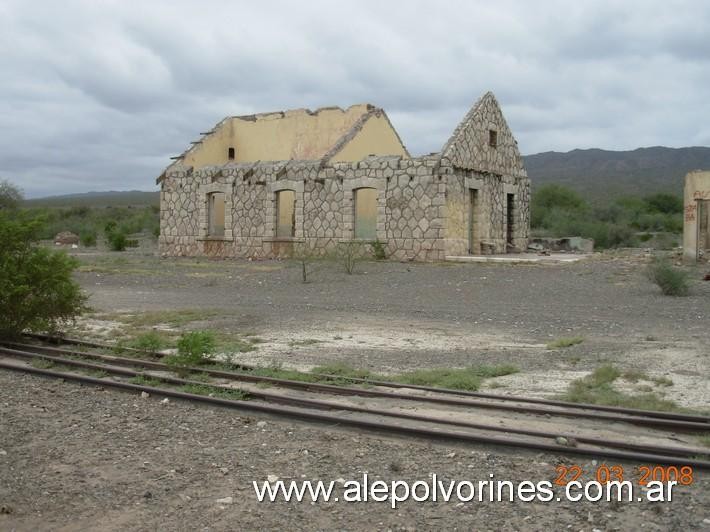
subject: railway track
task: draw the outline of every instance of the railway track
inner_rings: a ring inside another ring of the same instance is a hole
[[[509,402],[513,403],[541,405],[566,408],[574,411],[581,410],[587,410],[593,412],[607,412],[616,414],[649,418],[667,419],[675,421],[687,421],[708,424],[706,428],[710,431],[710,417],[671,412],[663,412],[592,404],[564,402],[566,401],[516,396],[505,396],[497,394],[448,389],[428,386],[407,384],[396,382],[319,373],[310,373],[311,376],[321,378],[326,381],[339,382],[344,382],[395,389],[404,389],[425,392],[432,392],[440,395],[492,400],[502,403]],[[25,336],[56,344],[66,344],[114,350],[117,346],[98,342],[90,342],[76,339],[33,333]],[[157,359],[164,357],[162,353],[122,347],[120,350],[145,355]],[[304,388],[304,383],[296,381],[289,381],[282,379],[273,379],[274,383],[286,386],[291,385],[296,388]],[[257,369],[253,366],[242,364],[231,364],[234,368],[247,372]],[[199,371],[206,371],[217,376],[223,376],[224,372],[215,372],[201,367]],[[61,350],[56,352],[79,355],[86,353],[67,350]],[[167,368],[156,363],[151,363],[153,367],[160,369]],[[51,351],[51,348],[42,346],[30,346],[34,348],[41,348]],[[703,425],[689,427],[693,429],[704,429]],[[120,364],[121,357],[114,357],[113,360]],[[12,345],[31,347],[26,344],[15,343]],[[266,382],[269,377],[261,377],[262,382]],[[134,359],[127,359],[129,363]],[[245,375],[244,379],[250,378]]]
[[[710,418],[693,415],[650,412],[648,416],[626,413],[590,412],[591,404],[581,409],[543,408],[524,404],[514,405],[504,400],[497,404],[452,397],[459,393],[448,390],[437,396],[425,396],[316,383],[308,383],[205,368],[190,368],[226,382],[219,384],[174,377],[170,367],[156,360],[110,356],[93,352],[76,351],[40,345],[5,343],[0,349],[0,355],[26,361],[39,359],[70,369],[62,372],[0,361],[0,368],[15,371],[127,390],[144,391],[153,394],[308,420],[430,438],[534,449],[563,454],[571,454],[710,468],[709,451],[695,447],[630,442],[625,439],[615,440],[582,434],[564,438],[573,446],[559,445],[560,432],[514,427],[503,427],[489,423],[478,423],[457,419],[403,412],[396,409],[367,407],[311,398],[309,394],[353,396],[451,406],[460,409],[480,408],[505,410],[529,416],[558,416],[639,424],[662,430],[703,432],[710,431]],[[266,383],[273,386],[299,390],[300,394],[295,397],[258,390],[248,390],[249,401],[225,399],[190,393],[170,388],[143,385],[124,381],[138,376],[149,377],[171,386],[201,385],[210,387],[216,392],[236,389],[230,384],[237,382],[257,384]],[[101,371],[111,375],[111,379],[75,374],[72,369]]]

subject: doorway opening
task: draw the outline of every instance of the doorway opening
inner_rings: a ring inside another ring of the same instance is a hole
[[[507,247],[514,247],[515,221],[515,194],[506,194],[507,199],[506,206],[506,241]]]
[[[468,235],[468,250],[469,254],[474,255],[480,254],[480,243],[478,235],[478,189],[469,189]]]

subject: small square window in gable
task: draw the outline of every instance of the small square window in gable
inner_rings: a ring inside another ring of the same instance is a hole
[[[494,148],[497,147],[498,143],[498,134],[496,130],[491,129],[490,128],[488,132],[489,134],[489,146]]]

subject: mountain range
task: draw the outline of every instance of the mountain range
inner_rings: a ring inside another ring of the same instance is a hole
[[[534,190],[544,184],[555,183],[570,187],[591,200],[603,200],[624,195],[645,195],[657,192],[669,192],[682,195],[684,176],[688,171],[698,169],[710,169],[710,147],[694,147],[672,148],[658,146],[625,151],[613,151],[598,149],[576,149],[565,153],[552,151],[524,156],[524,162]],[[124,192],[110,191],[106,192],[91,192],[26,200],[26,206],[73,206],[78,205],[95,206],[158,205],[159,192],[131,191]]]
[[[612,151],[597,149],[576,149],[565,153],[555,152],[547,152],[524,156],[525,165],[534,189],[547,183],[558,183],[572,188],[590,199],[599,199],[625,195],[644,195],[657,192],[669,192],[682,195],[684,178],[688,171],[698,169],[710,169],[710,147],[695,147],[670,148],[660,147],[639,148],[629,151]]]

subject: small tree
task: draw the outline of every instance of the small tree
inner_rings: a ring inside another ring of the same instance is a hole
[[[339,244],[339,256],[343,263],[346,273],[351,275],[354,273],[356,262],[362,257],[362,243],[358,241],[351,241],[347,242],[343,242]]]
[[[15,210],[23,199],[23,195],[21,190],[7,180],[0,180],[0,210]]]
[[[79,262],[63,253],[37,246],[38,234],[41,229],[41,222],[16,214],[12,218],[0,210],[0,337],[14,337],[26,330],[42,331],[55,329],[63,322],[71,321],[84,310],[86,298],[81,292],[79,285],[72,279],[72,273]]]
[[[327,254],[322,254],[304,242],[294,244],[292,259],[296,261],[300,267],[301,271],[301,279],[303,283],[308,283],[312,274],[317,270],[317,264],[325,264],[328,258]]]

